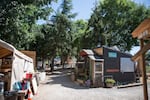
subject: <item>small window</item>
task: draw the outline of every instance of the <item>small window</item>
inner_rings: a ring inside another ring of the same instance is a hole
[[[108,57],[113,58],[117,58],[117,53],[115,52],[108,52]]]
[[[102,63],[100,62],[95,62],[95,71],[102,71]]]
[[[134,72],[135,68],[134,70],[134,62],[130,60],[132,59],[130,58],[120,58],[120,71],[123,72]]]

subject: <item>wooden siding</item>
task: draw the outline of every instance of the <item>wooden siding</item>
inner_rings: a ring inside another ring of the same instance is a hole
[[[8,56],[12,54],[12,52],[7,49],[6,49],[2,47],[0,47],[0,58],[2,58]]]
[[[103,55],[103,48],[97,48],[93,50],[95,51],[93,52],[95,52],[99,55]]]
[[[105,76],[109,76],[111,75],[116,81],[125,83],[126,82],[134,82],[135,80],[135,73],[133,72],[126,72],[122,73],[120,70],[120,58],[122,57],[131,58],[132,56],[128,54],[122,53],[118,51],[116,51],[106,48],[103,49],[104,55],[103,54],[104,58],[104,78]],[[109,56],[108,53],[109,52],[113,52],[117,53],[117,57],[107,57]],[[114,72],[106,72],[110,69],[110,70],[114,70]]]

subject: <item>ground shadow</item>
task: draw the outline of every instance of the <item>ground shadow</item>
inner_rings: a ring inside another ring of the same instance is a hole
[[[56,84],[60,84],[65,87],[76,89],[88,89],[88,87],[83,86],[72,81],[70,77],[70,73],[71,73],[70,69],[61,69],[63,70],[58,70],[53,72],[52,74],[47,77],[49,77],[46,81],[46,82],[42,84],[45,84],[53,85]]]

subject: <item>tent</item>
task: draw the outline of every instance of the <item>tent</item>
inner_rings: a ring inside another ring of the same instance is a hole
[[[0,62],[1,60],[0,67],[0,73],[2,73],[7,74],[4,76],[7,76],[7,80],[6,82],[7,86],[7,90],[13,90],[13,84],[14,86],[15,82],[17,82],[22,80],[26,72],[32,72],[33,74],[34,70],[33,63],[33,59],[27,56],[19,51],[14,47],[10,44],[9,44],[4,41],[0,39]]]

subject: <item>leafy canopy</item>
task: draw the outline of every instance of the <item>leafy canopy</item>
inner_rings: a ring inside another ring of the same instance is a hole
[[[49,6],[53,0],[1,0],[0,3],[0,12],[1,10],[0,17],[0,30],[1,30],[0,34],[0,38],[1,38],[6,41],[10,43],[16,47],[16,48],[29,49],[29,48],[28,44],[33,41],[35,40],[34,34],[32,30],[32,25],[35,24],[35,23],[38,18],[42,18],[46,19],[48,15],[49,15],[52,10],[53,9]]]
[[[138,5],[133,2],[129,0],[102,0],[104,1],[100,1],[95,7],[95,9],[94,9],[90,19],[89,18],[88,27],[88,31],[87,29],[86,34],[84,37],[84,47],[88,47],[87,48],[91,47],[95,47],[98,45],[114,46],[115,45],[119,47],[122,51],[130,50],[132,46],[137,44],[137,42],[136,40],[132,38],[131,34],[132,32],[143,19],[150,17],[150,9],[142,5]],[[89,39],[90,45],[86,44]]]

